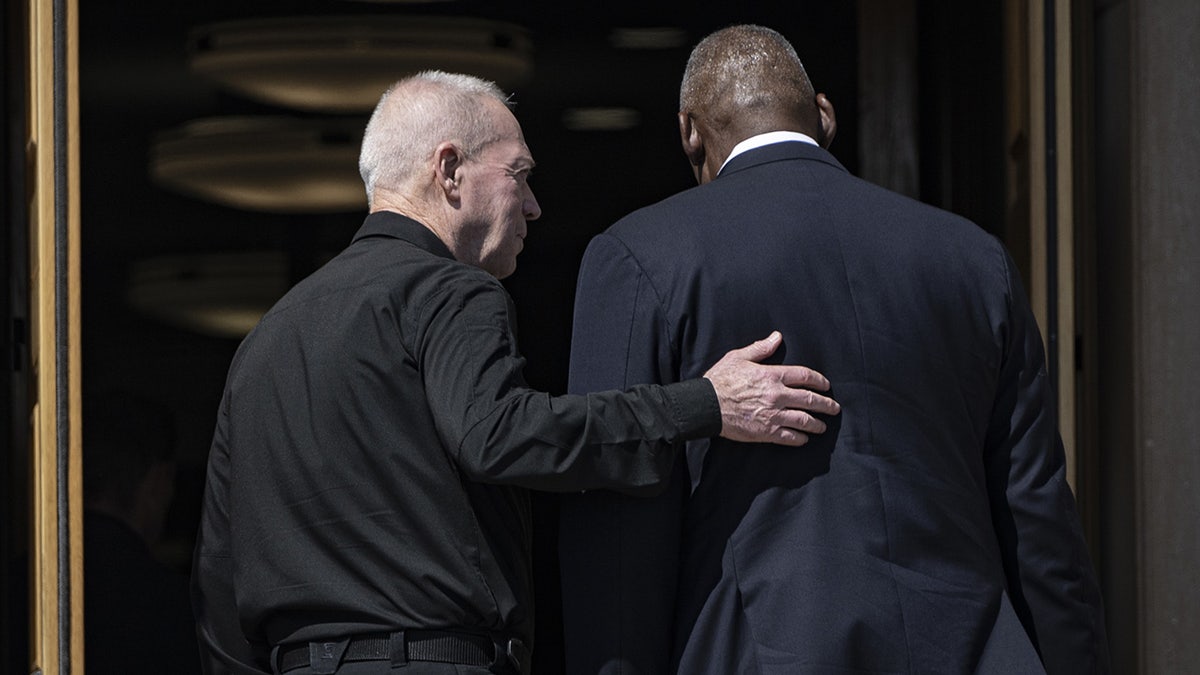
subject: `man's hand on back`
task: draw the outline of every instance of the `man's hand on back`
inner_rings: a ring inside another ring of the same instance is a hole
[[[719,400],[723,425],[720,435],[731,440],[746,442],[765,442],[796,446],[806,444],[810,435],[824,432],[827,425],[813,414],[835,415],[840,412],[839,403],[815,391],[828,391],[830,384],[823,375],[806,367],[795,365],[764,365],[759,362],[773,354],[782,342],[782,335],[776,331],[766,338],[743,348],[730,351],[708,370],[704,375],[713,385]]]

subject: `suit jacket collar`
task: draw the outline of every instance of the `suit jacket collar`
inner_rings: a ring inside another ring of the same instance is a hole
[[[847,171],[829,152],[819,147],[803,142],[790,141],[771,144],[748,151],[737,156],[730,160],[718,174],[717,179],[756,166],[774,162],[792,160],[810,160],[823,162],[843,171]]]
[[[453,255],[445,244],[429,229],[419,222],[401,214],[388,211],[380,211],[369,214],[353,238],[352,243],[370,237],[387,237],[406,241],[432,254],[447,258],[454,259]]]

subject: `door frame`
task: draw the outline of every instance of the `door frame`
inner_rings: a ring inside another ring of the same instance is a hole
[[[32,671],[50,675],[83,672],[83,588],[80,360],[80,242],[78,35],[76,0],[30,0],[26,6],[25,151],[29,256],[30,463],[30,654]]]

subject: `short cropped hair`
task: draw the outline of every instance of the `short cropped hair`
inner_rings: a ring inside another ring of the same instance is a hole
[[[359,168],[370,202],[378,186],[396,189],[404,187],[428,161],[437,145],[446,141],[455,142],[468,158],[498,137],[480,103],[483,98],[490,97],[510,106],[507,96],[493,83],[473,76],[435,71],[425,71],[395,83],[381,97],[367,125],[360,151]]]
[[[716,126],[724,126],[737,116],[750,112],[767,110],[797,112],[807,115],[815,112],[815,93],[810,80],[794,48],[780,33],[766,27],[754,25],[737,25],[712,33],[695,47],[687,63],[680,91],[680,111],[704,113]]]

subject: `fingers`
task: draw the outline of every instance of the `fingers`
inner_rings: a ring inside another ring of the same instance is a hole
[[[831,398],[807,389],[800,389],[784,387],[779,389],[771,400],[772,405],[781,409],[798,410],[831,415],[840,414],[840,404]],[[828,389],[828,383],[826,383],[825,389]]]
[[[810,441],[810,434],[820,434],[825,432],[827,427],[824,422],[802,411],[780,411],[776,416],[770,432],[764,432],[766,436],[765,441],[781,445],[796,447],[805,445]]]
[[[827,378],[819,372],[803,366],[795,365],[786,366],[766,366],[778,371],[781,383],[790,387],[801,387],[825,391],[831,387]]]
[[[800,365],[763,365],[759,362],[772,355],[782,343],[782,334],[774,330],[767,338],[727,353],[704,376],[712,382],[721,410],[723,425],[721,435],[731,440],[746,442],[765,442],[791,446],[802,446],[810,440],[810,435],[824,433],[827,425],[815,415],[838,415],[841,406],[831,398],[820,393],[831,389],[830,381],[821,373]]]
[[[808,435],[794,430],[785,428],[778,431],[776,436],[770,441],[776,444],[787,446],[797,447],[805,445],[809,440]]]
[[[804,411],[794,410],[785,410],[779,412],[774,421],[778,429],[811,434],[825,433],[827,426],[823,421]]]
[[[782,334],[778,331],[773,331],[770,335],[747,346],[739,349],[732,350],[726,354],[725,359],[732,357],[757,362],[759,362],[773,354],[782,342]]]

